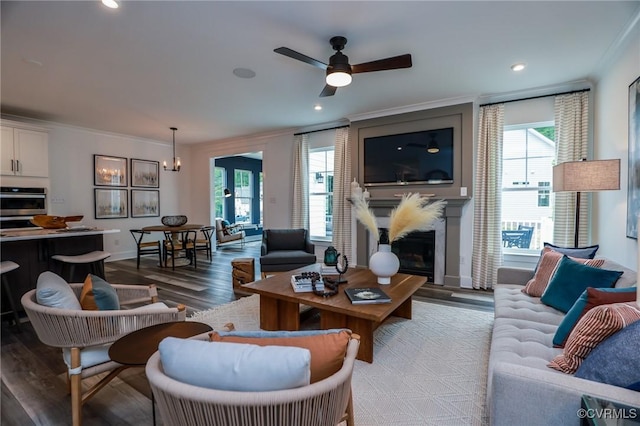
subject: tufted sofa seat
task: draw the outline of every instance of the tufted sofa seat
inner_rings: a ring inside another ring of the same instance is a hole
[[[583,393],[633,406],[640,406],[640,393],[619,387],[578,378],[547,367],[548,363],[557,355],[562,353],[562,349],[553,347],[552,341],[557,328],[564,317],[563,313],[542,303],[539,298],[529,296],[521,291],[528,280],[533,277],[533,270],[503,267],[498,270],[498,284],[494,287],[495,315],[488,370],[487,399],[491,422],[493,426],[524,424],[549,425],[580,425],[579,411]],[[617,282],[615,287],[629,287],[636,284],[636,272],[607,259],[601,268],[625,272]]]

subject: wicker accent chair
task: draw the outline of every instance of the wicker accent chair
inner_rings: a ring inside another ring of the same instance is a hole
[[[348,344],[346,355],[341,369],[329,377],[306,386],[285,390],[262,392],[245,392],[208,389],[180,382],[165,375],[162,368],[159,351],[152,356],[146,366],[146,374],[151,386],[164,425],[182,425],[193,424],[215,426],[269,426],[294,425],[317,426],[337,425],[344,421],[350,426],[354,425],[351,389],[351,379],[359,344],[359,337],[355,334]],[[202,335],[195,338],[208,339],[208,335]]]
[[[107,354],[108,346],[126,334],[142,328],[161,323],[180,321],[184,321],[186,317],[185,307],[169,308],[165,306],[150,306],[143,309],[127,309],[100,311],[54,308],[41,305],[36,301],[36,289],[23,294],[21,302],[40,341],[49,346],[62,348],[68,371],[67,377],[70,388],[72,411],[72,425],[79,426],[82,422],[82,405],[86,402],[121,372],[128,367],[111,361],[108,356],[96,357],[93,363],[87,360],[92,351]],[[132,305],[157,302],[157,289],[155,285],[127,285],[115,284],[111,286],[116,290],[121,305]],[[111,372],[84,392],[81,380],[107,371]],[[80,296],[83,284],[69,284],[76,296]],[[84,366],[80,361],[86,353]]]

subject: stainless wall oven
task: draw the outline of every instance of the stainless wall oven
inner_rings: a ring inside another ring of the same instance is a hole
[[[0,187],[0,228],[6,229],[34,227],[30,220],[35,215],[46,214],[48,213],[46,188],[26,187]]]

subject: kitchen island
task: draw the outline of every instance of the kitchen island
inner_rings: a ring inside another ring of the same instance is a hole
[[[36,287],[38,275],[45,271],[52,271],[61,275],[62,265],[50,257],[57,254],[66,255],[77,255],[96,250],[103,250],[103,234],[121,232],[116,229],[107,230],[83,227],[72,229],[54,229],[30,228],[22,230],[0,230],[0,257],[2,261],[13,261],[21,266],[17,269],[8,273],[8,277],[12,285],[13,296],[20,310],[19,301],[23,294]],[[89,265],[78,265],[70,282],[83,282],[89,271]],[[5,310],[5,300],[2,301],[3,313]]]

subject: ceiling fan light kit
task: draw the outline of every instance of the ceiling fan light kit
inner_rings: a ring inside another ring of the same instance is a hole
[[[329,65],[286,47],[274,48],[274,52],[306,63],[319,68],[326,70],[326,84],[319,97],[331,96],[335,94],[337,88],[349,85],[352,81],[352,74],[406,68],[410,68],[412,64],[411,54],[407,54],[354,65],[350,65],[347,56],[341,53],[347,42],[347,38],[340,36],[335,36],[330,39],[330,44],[336,53],[330,57]]]

